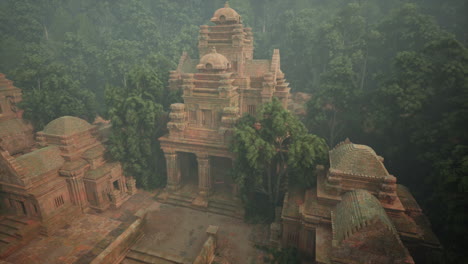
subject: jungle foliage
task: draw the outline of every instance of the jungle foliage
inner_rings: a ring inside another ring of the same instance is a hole
[[[389,171],[411,189],[427,214],[447,250],[446,260],[453,263],[467,262],[463,247],[467,244],[468,166],[468,119],[468,52],[466,47],[468,42],[468,2],[464,0],[287,0],[233,0],[229,3],[242,15],[244,23],[253,28],[255,40],[255,57],[269,59],[273,48],[281,49],[281,65],[294,91],[301,91],[313,94],[304,123],[311,132],[326,139],[330,148],[348,136],[354,142],[370,145],[382,156]],[[148,187],[163,184],[164,163],[153,162],[163,158],[154,139],[162,133],[169,103],[180,99],[166,90],[169,70],[174,69],[181,52],[185,49],[193,59],[197,57],[198,25],[208,24],[213,12],[224,4],[224,0],[60,0],[2,0],[0,6],[0,71],[23,90],[25,115],[39,131],[51,120],[64,115],[73,115],[92,121],[97,114],[110,118],[117,129],[111,140],[113,157],[123,161],[126,172],[137,177],[140,186]],[[154,180],[154,171],[162,172]]]
[[[325,140],[307,132],[306,128],[298,118],[284,108],[279,100],[275,98],[272,102],[264,104],[256,117],[246,115],[239,121],[235,128],[231,149],[236,155],[233,172],[235,181],[239,186],[246,208],[247,217],[259,215],[258,203],[266,206],[261,212],[264,212],[263,219],[274,219],[275,207],[281,204],[283,197],[288,185],[300,185],[304,187],[312,187],[315,182],[315,166],[326,163],[328,150]],[[267,200],[261,202],[262,197]]]

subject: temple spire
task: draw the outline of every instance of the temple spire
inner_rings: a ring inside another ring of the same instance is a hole
[[[230,2],[226,1],[224,6],[225,8],[229,8],[230,6],[229,7],[229,3]]]
[[[211,53],[217,53],[216,48],[214,45],[211,49]]]

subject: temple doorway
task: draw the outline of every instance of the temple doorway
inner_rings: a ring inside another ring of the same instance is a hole
[[[181,184],[184,185],[189,185],[198,186],[198,165],[196,157],[196,155],[192,153],[180,152],[178,152],[178,159],[181,176]]]
[[[232,160],[228,158],[212,156],[210,159],[211,171],[211,175],[213,183],[213,188],[215,192],[219,192],[232,193],[233,191],[233,181],[230,172],[232,168]]]

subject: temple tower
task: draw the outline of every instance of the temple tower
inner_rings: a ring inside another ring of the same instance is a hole
[[[232,164],[233,157],[228,148],[234,125],[239,117],[244,114],[256,115],[262,103],[271,101],[273,97],[278,97],[286,108],[290,89],[280,68],[280,51],[274,49],[271,60],[258,60],[253,58],[253,36],[251,28],[243,27],[241,16],[226,3],[224,7],[215,11],[211,21],[214,25],[201,25],[198,46],[201,59],[192,59],[185,51],[181,56],[177,69],[170,72],[169,89],[182,91],[184,103],[172,104],[168,127],[169,133],[159,139],[167,161],[168,190],[174,192],[191,182],[197,184],[200,198],[202,201],[217,188],[224,185],[225,189],[235,192],[236,188],[227,172]]]

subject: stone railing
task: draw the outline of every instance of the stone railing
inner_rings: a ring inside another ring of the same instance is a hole
[[[213,226],[211,225],[207,228],[206,233],[208,234],[208,238],[204,244],[203,247],[193,263],[194,264],[210,264],[213,262],[215,255],[216,245],[216,241],[218,229],[218,226]]]

